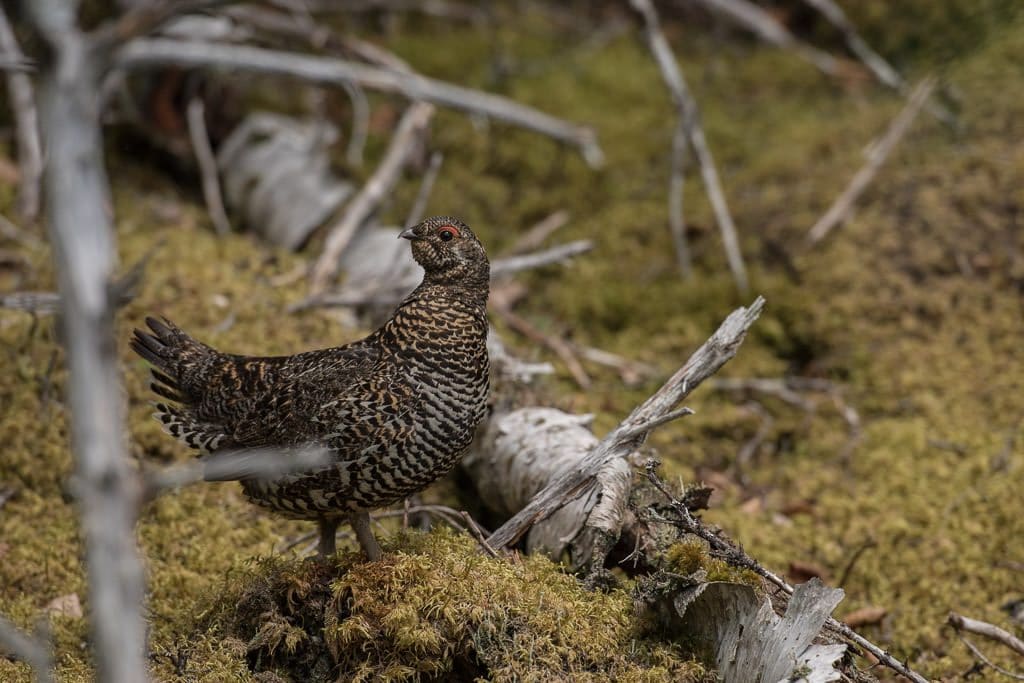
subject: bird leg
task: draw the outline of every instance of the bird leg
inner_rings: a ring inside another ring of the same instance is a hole
[[[371,529],[371,522],[368,511],[350,512],[349,520],[361,547],[369,560],[374,561],[381,559],[382,553],[381,549],[376,540]]]
[[[328,557],[333,556],[336,552],[336,533],[340,520],[336,518],[331,519],[323,518],[318,520],[318,528],[320,536],[318,546],[318,552],[320,556]]]

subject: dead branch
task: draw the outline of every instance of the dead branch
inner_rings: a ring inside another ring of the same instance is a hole
[[[1024,681],[1024,674],[1019,674],[999,666],[993,662],[976,646],[961,633],[957,629],[957,636],[978,660],[982,664],[991,668],[995,671],[1014,680],[1020,680]]]
[[[581,345],[570,342],[570,345],[576,353],[586,361],[615,369],[624,383],[628,385],[635,385],[646,379],[656,377],[659,373],[657,368],[645,363],[621,356],[605,350]]]
[[[177,17],[186,14],[194,13],[232,2],[237,0],[145,0],[132,3],[130,8],[115,20],[98,28],[91,37],[95,47],[100,50],[108,50],[136,38],[150,34]]]
[[[713,531],[693,516],[685,504],[675,498],[655,471],[660,464],[655,458],[646,463],[647,478],[668,500],[676,515],[676,520],[661,519],[666,522],[674,524],[680,528],[705,540],[713,551],[734,566],[750,569],[782,590],[789,595],[793,595],[794,590],[792,586],[749,556],[744,550]],[[914,671],[881,648],[861,636],[848,626],[836,620],[832,617],[828,617],[825,623],[828,628],[872,654],[881,663],[916,683],[928,683],[927,679]]]
[[[507,307],[501,306],[491,306],[492,310],[513,330],[534,342],[542,345],[554,352],[565,365],[574,380],[580,388],[585,389],[589,388],[591,384],[591,379],[580,363],[570,344],[559,336],[546,334],[530,322]]]
[[[698,160],[704,182],[722,237],[730,269],[739,292],[745,296],[749,289],[746,271],[735,227],[724,196],[716,167],[699,119],[699,111],[671,49],[661,30],[658,16],[651,0],[630,0],[630,4],[643,17],[646,39],[678,112],[681,126],[686,129],[686,134]]]
[[[554,212],[535,224],[519,236],[510,248],[505,252],[505,256],[514,256],[539,249],[545,240],[562,227],[568,223],[570,216],[569,212],[563,209]]]
[[[51,653],[46,639],[39,633],[32,635],[24,632],[4,617],[0,615],[0,656],[7,656],[26,663],[34,670],[36,679],[40,683],[52,683],[54,679],[53,671],[54,665]]]
[[[528,270],[566,261],[593,249],[594,245],[591,240],[578,240],[536,252],[496,259],[491,265],[491,275],[492,279],[503,277],[522,271]]]
[[[222,451],[179,465],[144,472],[142,501],[150,501],[171,490],[201,482],[218,482],[280,477],[291,474],[299,474],[327,466],[332,462],[329,451],[321,447],[309,446],[290,450],[274,449],[254,449]]]
[[[677,262],[683,279],[688,278],[692,273],[692,262],[686,232],[684,205],[685,176],[687,156],[687,127],[684,119],[680,116],[673,134],[671,153],[669,192],[669,225],[676,253]]]
[[[951,612],[948,617],[947,622],[958,631],[962,630],[994,640],[1009,648],[1018,654],[1024,656],[1024,641],[1003,629],[990,623],[970,618]]]
[[[21,217],[30,222],[37,218],[40,210],[40,187],[43,164],[35,97],[31,79],[27,74],[17,71],[9,71],[6,76],[9,100],[13,111],[17,136],[19,173],[18,211]],[[0,54],[4,59],[17,63],[25,60],[11,25],[5,12],[0,7]]]
[[[760,314],[764,304],[763,298],[758,297],[749,308],[739,308],[729,315],[719,328],[661,388],[634,411],[592,449],[587,456],[550,483],[525,506],[488,538],[488,542],[495,548],[512,545],[534,524],[548,517],[568,502],[592,493],[597,483],[597,474],[611,461],[625,457],[641,444],[648,430],[662,417],[669,413],[694,389],[735,355],[747,331]]]
[[[793,50],[800,57],[827,75],[834,76],[839,73],[839,61],[829,54],[797,39],[791,32],[764,9],[747,0],[699,0],[700,3],[712,11],[724,16],[753,33],[766,42],[780,48]]]
[[[411,105],[400,121],[381,163],[357,195],[349,203],[340,220],[330,229],[323,251],[312,270],[310,290],[313,295],[323,293],[337,272],[341,255],[352,239],[378,207],[397,182],[400,174],[426,130],[435,108],[428,103],[418,102]]]
[[[223,236],[230,233],[231,226],[224,207],[220,186],[216,160],[209,139],[205,122],[205,108],[201,98],[196,97],[189,102],[186,113],[189,135],[200,173],[203,194],[206,205],[217,234]]]
[[[503,97],[458,86],[414,73],[381,68],[340,59],[305,55],[245,46],[160,38],[156,39],[136,39],[128,43],[117,52],[116,65],[123,69],[170,65],[205,68],[214,67],[238,69],[273,75],[293,77],[312,82],[338,85],[350,81],[364,87],[480,114],[537,132],[577,147],[589,165],[596,167],[601,165],[603,156],[592,129],[567,122]]]
[[[136,544],[134,525],[138,492],[123,440],[124,416],[114,333],[114,298],[110,286],[116,255],[113,229],[108,215],[109,189],[102,157],[99,92],[103,67],[91,42],[75,27],[76,4],[58,0],[36,0],[24,3],[25,13],[52,52],[52,62],[42,70],[40,84],[40,136],[47,141],[48,160],[44,177],[47,215],[62,308],[62,339],[69,365],[68,397],[76,472],[75,496],[78,501],[90,592],[92,638],[98,678],[106,683],[137,683],[146,679],[143,572]]]
[[[435,150],[430,156],[427,168],[421,181],[420,188],[407,216],[404,225],[409,226],[415,225],[421,221],[444,159],[443,153]]]
[[[926,77],[913,90],[906,105],[890,125],[884,136],[870,151],[867,162],[854,176],[847,187],[828,210],[807,233],[807,240],[811,246],[819,243],[836,227],[849,217],[856,202],[874,179],[892,151],[901,140],[924,104],[934,90],[936,82],[933,77]]]

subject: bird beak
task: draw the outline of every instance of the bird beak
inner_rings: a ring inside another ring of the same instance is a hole
[[[420,236],[415,233],[415,226],[404,229],[398,236],[400,238],[404,238],[410,240],[416,240],[421,239]]]

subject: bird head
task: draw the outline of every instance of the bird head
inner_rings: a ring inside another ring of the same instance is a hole
[[[467,225],[458,219],[448,216],[431,217],[401,232],[399,237],[410,240],[414,259],[425,269],[424,282],[451,285],[480,286],[486,287],[489,282],[489,263],[483,246]]]

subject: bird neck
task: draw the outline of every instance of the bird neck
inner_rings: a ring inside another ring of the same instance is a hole
[[[451,299],[456,299],[485,309],[489,293],[490,274],[489,273],[489,264],[485,262],[481,264],[463,264],[442,270],[425,272],[423,280],[409,298],[428,296],[438,296]]]

